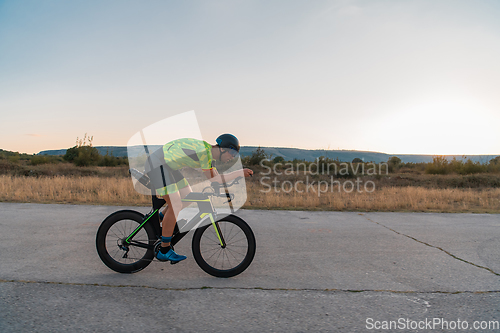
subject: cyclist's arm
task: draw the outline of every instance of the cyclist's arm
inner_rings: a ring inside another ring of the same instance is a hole
[[[213,169],[202,169],[202,170],[204,174],[207,178],[209,180],[212,182],[217,182],[221,183],[222,181],[221,177],[218,172],[215,168],[211,168]],[[231,180],[235,178],[237,177],[235,177],[230,179],[226,177],[230,174],[226,175],[223,177],[227,180]]]
[[[215,177],[219,175],[217,170],[214,166],[214,168],[208,169],[202,169],[202,171],[207,178],[208,179],[210,180]]]

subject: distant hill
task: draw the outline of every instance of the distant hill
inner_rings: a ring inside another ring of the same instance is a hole
[[[266,153],[271,155],[271,158],[282,156],[285,160],[290,161],[294,159],[313,161],[322,155],[331,159],[337,159],[343,162],[350,162],[355,158],[359,158],[366,162],[373,162],[378,163],[383,162],[387,162],[390,157],[395,156],[399,157],[404,163],[427,163],[432,161],[434,155],[424,155],[398,154],[394,155],[376,152],[349,150],[312,150],[293,148],[267,147],[261,147]],[[107,153],[117,157],[127,156],[127,147],[109,146],[97,146],[99,153],[103,155]],[[487,163],[498,155],[470,155],[465,156],[473,161],[478,161],[482,163]],[[58,150],[47,150],[39,152],[38,155],[64,155],[67,149],[60,149]],[[245,146],[240,149],[241,156],[250,156],[258,147],[254,146]],[[462,155],[448,155],[449,160],[453,158],[462,159]]]

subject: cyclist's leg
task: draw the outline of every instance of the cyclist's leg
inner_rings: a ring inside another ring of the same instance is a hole
[[[164,200],[165,200],[167,204],[167,208],[164,213],[164,217],[162,223],[162,237],[172,237],[178,215],[183,206],[181,199],[180,191],[176,191],[176,192],[168,194],[162,196]],[[170,247],[170,242],[162,242],[162,247]]]
[[[172,170],[172,175],[175,181],[176,185],[179,190],[181,199],[184,199],[192,190],[189,183],[182,173],[178,170]],[[183,204],[182,208],[189,206],[192,202],[183,202]]]
[[[171,174],[175,183],[176,188],[177,188],[180,193],[181,200],[182,199],[184,199],[188,194],[192,192],[192,190],[188,182],[184,177],[180,171],[176,170],[171,170]],[[183,202],[183,204],[181,210],[186,207],[193,203],[191,202]],[[164,217],[168,208],[168,202],[167,205],[163,210],[162,213]],[[177,217],[178,215],[178,210],[176,216]]]
[[[156,190],[156,194],[162,197],[167,202],[166,210],[163,211],[162,228],[162,236],[168,238],[172,236],[178,214],[182,208],[182,203],[177,182],[179,179],[183,178],[179,171],[173,170],[164,163],[148,172],[152,185]],[[166,248],[170,246],[170,241],[166,242],[162,242],[162,247]],[[148,166],[146,163],[146,170],[148,170]]]
[[[189,184],[186,184],[188,185],[184,187],[179,189],[180,195],[183,200],[188,194],[192,192],[192,190]],[[184,208],[188,206],[194,202],[183,202],[183,204],[182,208]]]
[[[161,248],[157,255],[158,259],[163,261],[168,260],[173,263],[181,261],[187,258],[187,256],[179,255],[171,248],[170,243],[171,238],[173,234],[179,211],[182,209],[182,203],[179,191],[177,191],[166,194],[162,196],[168,204],[168,207],[162,223],[162,239]]]
[[[163,220],[162,235],[162,241],[160,250],[157,254],[157,259],[164,261],[169,260],[172,264],[186,259],[188,257],[181,255],[177,254],[170,245],[170,242],[177,219],[178,214],[180,209],[182,209],[182,203],[180,198],[180,194],[177,190],[177,192],[167,195],[163,196],[169,205],[165,216]]]

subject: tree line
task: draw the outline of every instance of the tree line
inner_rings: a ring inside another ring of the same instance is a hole
[[[98,150],[92,145],[93,137],[94,136],[88,137],[86,133],[83,139],[77,138],[75,146],[68,148],[64,156],[56,155],[34,155],[7,151],[0,149],[0,160],[6,160],[12,163],[18,163],[22,161],[30,165],[51,164],[66,162],[70,162],[77,166],[108,166],[110,167],[122,165],[128,165],[128,161],[127,157],[116,157],[106,151],[106,155],[101,155]]]
[[[388,173],[407,172],[422,172],[428,174],[459,174],[463,175],[481,173],[500,173],[500,155],[487,162],[482,163],[473,161],[465,156],[460,159],[455,158],[449,159],[445,156],[434,156],[432,162],[423,162],[419,163],[411,162],[405,163],[398,157],[394,156],[389,158],[387,162],[377,163],[381,165],[383,171]],[[254,166],[263,164],[267,166],[272,166],[278,164],[283,166],[290,165],[295,167],[299,164],[307,166],[311,165],[313,171],[317,168],[323,170],[330,164],[350,163],[354,169],[357,164],[375,163],[364,161],[359,158],[355,158],[351,161],[342,161],[323,156],[318,157],[317,161],[309,161],[298,159],[286,160],[281,156],[274,157],[266,153],[263,148],[258,147],[251,155],[242,158],[243,165],[252,165]]]
[[[128,157],[116,157],[108,152],[104,156],[92,145],[93,137],[88,137],[86,133],[83,139],[77,138],[75,146],[68,148],[64,156],[36,155],[7,151],[0,149],[0,160],[6,160],[12,163],[23,161],[31,165],[67,162],[72,163],[77,166],[113,166],[128,165]],[[400,158],[393,156],[386,162],[379,163],[385,172],[389,173],[420,172],[428,174],[455,174],[500,173],[500,156],[483,163],[473,161],[465,156],[461,159],[453,158],[449,159],[445,156],[434,156],[432,162],[426,163],[402,162]],[[299,165],[311,166],[311,170],[324,170],[330,164],[350,163],[354,168],[357,164],[375,163],[363,161],[359,158],[355,158],[351,161],[342,161],[324,156],[320,156],[316,161],[308,161],[301,159],[286,160],[281,156],[273,156],[265,152],[263,148],[259,147],[250,154],[241,158],[243,165],[254,166],[263,164],[267,166],[277,165],[284,168],[288,165],[295,166]]]

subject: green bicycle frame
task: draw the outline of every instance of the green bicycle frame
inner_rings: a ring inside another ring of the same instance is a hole
[[[217,214],[208,195],[204,193],[197,193],[193,192],[185,196],[187,197],[181,200],[184,202],[196,202],[198,206],[199,212],[189,221],[183,226],[184,232],[180,232],[177,224],[176,224],[173,237],[170,244],[174,245],[184,237],[191,229],[197,225],[207,216],[209,217],[212,225],[217,235],[219,241],[222,248],[226,248],[226,243],[218,223],[214,220]],[[151,212],[144,217],[144,221],[125,239],[125,243],[129,245],[132,244],[132,239],[144,226],[148,222],[152,223],[158,238],[161,236],[161,228],[159,223],[158,212],[161,207],[165,204],[165,200],[157,198],[156,196],[152,196],[153,208]],[[141,244],[134,242],[134,245],[141,247],[150,248],[152,245]],[[155,216],[156,218],[150,219]]]

